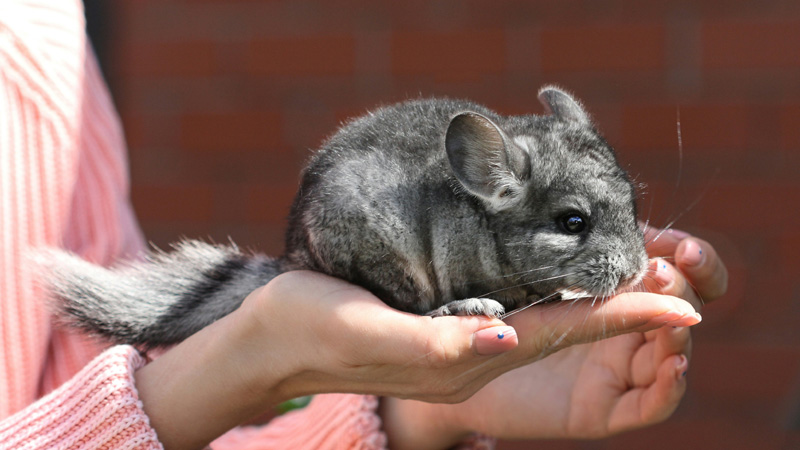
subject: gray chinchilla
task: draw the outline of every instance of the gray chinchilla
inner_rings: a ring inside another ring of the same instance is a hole
[[[608,296],[640,281],[648,265],[642,232],[637,224],[634,187],[606,141],[598,134],[580,103],[560,89],[548,85],[538,93],[548,115],[503,116],[472,102],[440,99],[413,100],[375,110],[342,126],[318,151],[303,172],[301,184],[290,213],[285,255],[278,258],[242,253],[237,248],[184,240],[169,253],[155,252],[146,260],[109,269],[97,266],[63,252],[50,252],[45,260],[47,284],[53,293],[58,314],[68,323],[114,342],[154,347],[176,343],[236,309],[249,293],[284,271],[310,268],[365,287],[392,307],[422,315],[483,314],[498,316],[506,310],[539,301],[586,296]]]

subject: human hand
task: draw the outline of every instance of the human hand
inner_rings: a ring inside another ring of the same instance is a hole
[[[611,302],[597,309],[575,304],[574,314],[564,315],[561,308],[545,305],[534,310],[519,324],[526,339],[519,341],[513,330],[498,320],[484,317],[449,317],[433,318],[404,313],[392,309],[365,290],[345,282],[313,272],[292,272],[281,275],[251,294],[238,310],[199,332],[135,373],[137,386],[149,419],[167,449],[202,447],[225,431],[281,401],[303,395],[330,392],[352,392],[448,403],[463,401],[500,374],[573,344],[595,340],[599,336],[654,329],[669,321],[690,326],[699,320],[690,304],[675,298],[643,293],[638,308],[625,307],[625,302]],[[516,349],[510,358],[488,356]]]
[[[597,438],[656,423],[669,417],[677,406],[685,390],[685,375],[691,350],[690,334],[688,328],[667,326],[656,330],[626,334],[591,343],[569,347],[535,363],[502,375],[461,405],[437,405],[393,399],[383,399],[384,420],[393,448],[439,448],[449,446],[475,431],[495,436],[512,439],[561,438]],[[651,230],[648,234],[648,250],[653,260],[646,281],[647,290],[661,294],[678,296],[695,305],[715,299],[724,293],[727,285],[727,271],[713,248],[707,242],[676,232],[662,234],[655,242],[650,242],[660,230]],[[600,307],[607,308],[609,324],[623,308],[639,309],[648,294],[632,293],[617,297]],[[537,332],[527,328],[528,316],[536,313],[527,311],[507,321],[517,329],[521,340]],[[665,261],[663,257],[675,261],[681,272]],[[511,358],[516,350],[496,358]],[[572,315],[579,314],[575,309],[567,311]]]
[[[701,306],[722,296],[727,291],[728,277],[727,269],[713,247],[707,242],[682,231],[672,229],[665,231],[655,228],[650,228],[645,231],[645,239],[648,244],[648,252],[651,258],[660,258],[669,262],[681,272],[683,276],[674,278],[675,286],[663,286],[667,291],[690,302],[699,310]],[[652,273],[654,279],[658,279],[659,271]],[[665,278],[666,282],[672,281]]]

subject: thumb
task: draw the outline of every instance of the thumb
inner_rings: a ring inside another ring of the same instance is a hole
[[[427,363],[438,367],[467,362],[483,355],[494,355],[510,351],[518,346],[516,330],[499,319],[489,318],[485,316],[448,316],[432,318],[425,316],[412,316],[412,321],[405,335],[415,337],[410,345],[405,345],[401,352],[405,358],[424,355]]]
[[[507,319],[507,323],[515,328],[519,336],[521,346],[532,352],[548,354],[570,345],[591,342],[627,333],[648,331],[668,324],[672,326],[691,326],[701,322],[701,317],[688,302],[676,297],[648,293],[632,292],[622,294],[600,301],[594,301],[586,299],[552,303],[529,309]]]

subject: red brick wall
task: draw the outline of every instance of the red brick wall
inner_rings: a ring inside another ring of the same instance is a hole
[[[549,442],[536,448],[573,449],[800,448],[796,414],[800,409],[800,281],[800,166],[800,2],[792,1],[520,1],[235,1],[119,0],[113,4],[107,71],[125,126],[130,149],[134,202],[147,237],[160,246],[183,236],[228,239],[272,253],[281,251],[284,220],[304,159],[343,119],[380,104],[422,95],[445,95],[472,98],[504,112],[541,112],[535,93],[543,83],[558,83],[581,97],[636,179],[649,185],[642,210],[658,226],[680,217],[675,225],[713,241],[726,259],[732,276],[729,296],[704,310],[705,322],[696,328],[688,395],[672,419],[665,424],[599,442]],[[683,152],[678,151],[677,120],[680,113]],[[525,448],[522,444],[503,443],[503,448]]]

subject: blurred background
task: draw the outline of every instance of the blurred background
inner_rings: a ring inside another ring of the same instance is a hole
[[[725,259],[731,274],[729,294],[704,309],[704,322],[694,329],[694,353],[688,376],[688,392],[676,414],[664,424],[599,441],[501,442],[500,449],[800,449],[800,263],[796,259],[800,245],[800,2],[698,0],[423,1],[87,0],[88,25],[123,121],[130,152],[133,201],[147,238],[160,247],[183,236],[234,242],[273,254],[281,253],[285,218],[305,159],[344,120],[376,106],[418,96],[468,97],[504,113],[542,113],[536,94],[541,84],[557,83],[582,99],[634,178],[648,187],[642,190],[641,211],[655,225],[674,224],[712,242]]]

